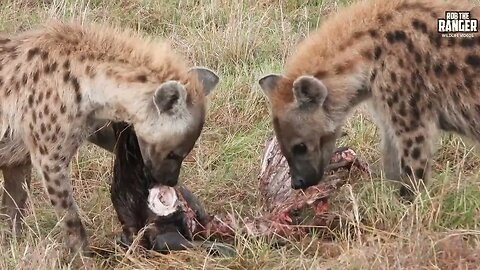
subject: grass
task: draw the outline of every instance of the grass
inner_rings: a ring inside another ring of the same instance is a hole
[[[81,214],[86,224],[91,245],[105,250],[103,255],[87,262],[89,266],[98,269],[359,269],[480,269],[480,188],[478,184],[480,158],[472,143],[456,136],[444,136],[439,140],[434,165],[434,177],[428,193],[423,194],[411,205],[405,205],[398,201],[395,188],[391,183],[382,180],[377,130],[361,108],[346,124],[347,137],[341,139],[341,144],[350,146],[369,162],[376,173],[373,177],[342,187],[331,203],[331,209],[344,219],[347,225],[333,232],[329,241],[314,237],[298,242],[291,242],[283,248],[271,248],[268,239],[253,239],[238,237],[235,244],[239,256],[232,258],[211,257],[202,251],[179,252],[171,255],[162,255],[135,250],[126,252],[115,247],[113,240],[120,227],[110,201],[109,186],[111,175],[112,155],[89,145],[84,146],[73,161],[72,173],[76,199],[81,209]],[[0,31],[15,32],[30,28],[50,17],[54,17],[108,23],[138,30],[146,35],[165,37],[194,64],[208,66],[221,74],[221,84],[211,95],[207,123],[189,162],[183,168],[182,179],[204,202],[209,212],[216,213],[231,211],[247,214],[261,206],[256,181],[265,140],[272,135],[267,103],[255,81],[262,75],[271,72],[279,72],[285,60],[297,42],[320,24],[324,15],[353,1],[317,0],[306,1],[242,0],[236,1],[214,0],[121,0],[117,1],[83,0],[6,0],[0,2]],[[12,239],[5,228],[0,231],[0,269],[64,269],[75,268],[83,264],[78,260],[72,261],[63,255],[61,234],[54,214],[36,176],[32,185],[26,222],[28,226],[25,234]]]

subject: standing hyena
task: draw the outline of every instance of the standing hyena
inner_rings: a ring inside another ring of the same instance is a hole
[[[367,100],[382,132],[384,165],[387,178],[401,180],[406,184],[401,189],[401,195],[411,198],[411,189],[417,189],[419,180],[427,180],[432,154],[432,144],[438,130],[455,132],[480,141],[480,78],[476,75],[480,68],[480,35],[475,33],[473,37],[443,37],[437,31],[437,18],[443,18],[446,11],[471,11],[473,6],[467,2],[446,3],[442,1],[371,0],[354,4],[326,20],[321,28],[301,43],[295,54],[290,58],[284,75],[267,75],[258,82],[270,100],[275,131],[291,171],[293,189],[304,188],[317,184],[322,178],[340,129],[352,109]],[[480,17],[472,12],[473,19]]]
[[[0,40],[0,133],[3,138],[0,142],[0,167],[4,168],[4,172],[15,172],[19,175],[27,175],[23,169],[29,155],[33,165],[41,174],[46,190],[58,217],[63,219],[62,223],[67,234],[67,246],[73,250],[88,249],[84,226],[80,219],[75,201],[72,196],[72,188],[69,177],[69,162],[94,126],[105,120],[124,121],[134,125],[147,171],[161,184],[172,186],[177,183],[181,162],[200,134],[204,122],[205,110],[205,96],[218,84],[218,78],[212,71],[202,68],[188,69],[183,61],[171,51],[168,46],[162,43],[146,40],[131,32],[123,32],[107,27],[84,27],[74,24],[54,22],[39,30],[22,33]],[[15,200],[22,183],[19,178],[17,182],[5,182],[6,192]]]

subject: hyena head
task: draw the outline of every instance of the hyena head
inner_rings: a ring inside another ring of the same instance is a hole
[[[189,70],[187,80],[177,81],[168,81],[162,84],[156,89],[149,105],[144,108],[147,116],[141,121],[133,123],[145,166],[145,173],[153,178],[156,183],[173,187],[177,184],[182,162],[187,155],[191,151],[203,128],[206,111],[205,97],[213,90],[219,81],[219,77],[212,71],[208,69],[196,67]],[[191,93],[190,98],[186,93]]]
[[[272,74],[259,79],[259,84],[270,101],[274,130],[280,146],[282,153],[286,158],[290,169],[292,189],[304,189],[310,186],[318,184],[323,177],[325,168],[328,164],[335,147],[335,142],[340,132],[340,128],[330,119],[324,103],[328,94],[326,86],[319,80],[310,76],[301,76],[294,80],[281,75]]]

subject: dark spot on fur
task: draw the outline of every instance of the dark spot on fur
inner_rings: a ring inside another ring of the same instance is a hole
[[[392,82],[395,83],[397,82],[397,78],[396,74],[392,71],[390,73],[390,77]]]
[[[362,37],[363,37],[364,33],[365,32],[359,31],[357,31],[353,33],[352,36],[353,39],[358,39]]]
[[[400,115],[405,117],[407,114],[405,103],[402,101],[400,104],[399,113]]]
[[[27,84],[28,80],[28,78],[26,74],[24,73],[22,77],[22,85],[26,86],[25,85]]]
[[[29,61],[36,55],[40,53],[40,49],[37,47],[33,47],[35,48],[31,48],[27,53],[27,61]]]
[[[44,123],[42,123],[41,126],[40,130],[41,134],[45,134],[46,130],[46,127]]]
[[[148,80],[147,79],[146,75],[142,74],[143,75],[138,75],[136,78],[136,80],[142,83],[144,83]]]
[[[347,66],[345,65],[340,64],[334,67],[335,71],[336,74],[340,74],[344,73],[347,68]]]
[[[468,121],[472,120],[471,119],[470,116],[468,112],[465,108],[462,108],[461,111],[463,118],[467,120]]]
[[[63,207],[61,208],[67,209],[68,207],[68,205],[67,200],[62,200],[61,206]]]
[[[374,38],[378,37],[378,33],[377,30],[373,29],[370,29],[368,32],[371,37]]]
[[[59,165],[55,165],[52,169],[53,174],[54,173],[56,173],[60,172],[61,169]]]
[[[422,21],[417,19],[413,19],[412,21],[412,25],[414,29],[418,30],[424,33],[427,33],[427,27],[426,23]]]
[[[66,71],[63,76],[63,80],[65,83],[69,81],[70,77],[70,72],[68,71]]]
[[[45,166],[44,168],[43,177],[46,182],[49,182],[50,180],[50,178],[48,174],[48,168],[49,170],[48,166]]]
[[[419,119],[420,117],[420,112],[418,108],[419,107],[412,107],[411,110],[412,117],[414,117],[414,119]]]
[[[476,45],[476,42],[474,38],[469,38],[465,37],[461,39],[459,43],[461,47],[472,47]]]
[[[456,43],[456,38],[450,37],[447,39],[447,46],[449,47],[453,47]]]
[[[393,123],[397,123],[398,121],[398,119],[394,114],[391,119]]]
[[[371,74],[370,78],[370,82],[373,82],[374,81],[376,77],[377,71],[374,69]]]
[[[420,135],[416,137],[415,139],[416,143],[419,143],[417,144],[424,142],[424,138],[425,140],[424,136]]]
[[[442,39],[442,37],[439,33],[435,32],[430,32],[429,34],[429,38],[432,44],[433,43],[438,49],[441,45]]]
[[[414,53],[416,63],[420,64],[422,61],[422,56],[417,52]]]
[[[388,42],[392,43],[396,42],[405,41],[407,37],[404,31],[400,30],[396,30],[393,32],[388,32],[386,35],[386,39],[387,37]]]
[[[65,60],[63,64],[63,68],[67,70],[70,68],[70,62],[67,58],[67,60]]]
[[[419,148],[417,147],[413,149],[412,154],[413,155],[411,155],[413,159],[418,160],[418,159],[420,156],[421,152]]]
[[[424,169],[422,168],[417,168],[415,171],[415,176],[420,179],[423,179],[424,177]]]
[[[52,195],[55,194],[55,189],[49,186],[47,189],[48,194]]]
[[[452,95],[451,93],[453,99],[455,102],[459,102],[460,100],[460,96],[458,92],[454,91],[453,93],[452,91]]]
[[[451,62],[450,62],[447,67],[447,72],[453,75],[453,74],[457,73],[458,69],[458,68],[455,63]]]
[[[379,59],[382,53],[382,51],[381,47],[377,46],[374,49],[374,59],[377,60]]]
[[[66,226],[70,228],[74,228],[79,227],[81,223],[79,222],[81,221],[75,220],[67,220],[66,222]]]
[[[75,92],[79,92],[80,90],[80,86],[77,78],[75,77],[71,77],[71,82],[74,88],[74,89]]]
[[[412,170],[410,166],[406,165],[403,169],[406,175],[407,174],[409,176],[413,175],[412,174]]]
[[[46,60],[48,59],[48,52],[47,51],[43,51],[41,54],[41,59],[45,61]]]
[[[96,75],[95,74],[93,70],[92,66],[88,65],[85,68],[85,73],[91,78],[92,78]]]
[[[391,32],[387,32],[385,36],[387,40],[389,43],[393,43],[395,42],[395,38],[393,33]]]
[[[31,93],[28,97],[28,103],[30,107],[32,107],[34,102],[34,98],[32,94]]]
[[[467,64],[473,67],[478,68],[480,67],[480,57],[478,55],[470,54],[466,56],[465,61]]]
[[[40,145],[39,150],[39,151],[41,155],[45,155],[46,154],[42,145],[41,147]]]
[[[49,115],[49,108],[47,104],[44,106],[44,113],[46,116]]]
[[[60,106],[60,110],[61,114],[65,114],[66,112],[66,108],[65,104],[63,104]]]
[[[58,117],[57,116],[55,113],[53,113],[50,115],[50,119],[52,123],[56,123]]]
[[[39,78],[39,74],[38,70],[36,71],[35,71],[33,75],[33,79],[34,83],[37,83]]]
[[[442,75],[443,69],[442,71],[443,67],[441,63],[438,63],[434,65],[433,68],[434,72],[437,77],[440,77]]]
[[[76,102],[79,103],[81,102],[82,98],[82,96],[80,92],[77,92],[76,95]]]
[[[392,107],[394,103],[392,98],[388,98],[387,101],[387,105],[390,107]]]
[[[465,78],[464,80],[464,84],[468,89],[472,89],[473,83],[473,81],[469,78]]]
[[[314,77],[319,78],[317,79],[321,79],[329,74],[328,73],[326,70],[320,70],[316,73],[315,73]]]
[[[367,59],[371,60],[373,58],[372,55],[369,50],[365,50],[361,52],[362,56]]]
[[[413,146],[413,142],[412,139],[408,139],[405,143],[408,148],[412,147]]]

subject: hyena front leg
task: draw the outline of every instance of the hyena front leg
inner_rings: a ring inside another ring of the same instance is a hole
[[[24,182],[29,189],[31,180],[31,165],[29,159],[27,162],[21,165],[4,167],[2,168],[4,180],[4,191],[2,199],[1,215],[9,220],[12,228],[13,232],[20,232],[22,228],[21,218],[24,211],[24,207],[27,197],[27,191],[24,187]]]
[[[72,252],[81,251],[88,252],[88,244],[85,229],[81,221],[76,203],[73,198],[72,193],[72,187],[69,174],[70,170],[69,162],[78,149],[80,144],[81,139],[76,136],[67,136],[62,132],[57,136],[62,138],[63,143],[53,145],[48,149],[41,140],[37,141],[33,140],[36,147],[31,151],[32,163],[36,169],[40,172],[43,182],[51,203],[55,210],[57,216],[60,220],[66,234],[66,245]]]
[[[400,181],[401,179],[400,156],[394,141],[391,135],[384,129],[382,131],[382,156],[383,166],[385,173],[386,178],[391,180]]]

